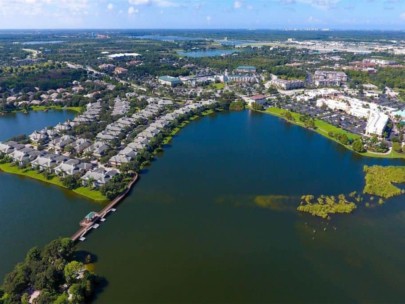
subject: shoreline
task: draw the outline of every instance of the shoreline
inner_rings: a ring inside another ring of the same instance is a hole
[[[71,241],[76,242],[79,240],[93,228],[97,228],[96,227],[92,227],[107,216],[110,211],[114,211],[114,207],[118,206],[128,195],[131,191],[134,185],[135,185],[139,178],[139,174],[135,172],[135,175],[132,180],[127,186],[124,192],[122,193],[117,197],[108,203],[103,209],[98,212],[97,213],[98,217],[96,222],[93,221],[87,224],[82,225],[83,222],[79,222],[82,227],[76,233],[71,236]]]
[[[101,192],[84,187],[83,186],[73,190],[66,188],[62,183],[58,177],[54,177],[49,180],[45,178],[42,174],[30,169],[24,172],[24,169],[21,169],[15,166],[13,166],[9,163],[0,164],[0,172],[7,173],[5,174],[15,175],[30,179],[35,180],[62,188],[65,190],[72,192],[78,195],[99,203],[104,203],[109,200],[101,194]]]
[[[64,186],[58,177],[53,177],[52,179],[48,179],[40,173],[37,172],[31,168],[27,169],[22,169],[15,166],[10,163],[0,163],[0,172],[12,175],[16,175],[27,178],[39,181],[45,183],[57,186],[65,190],[70,191],[78,195],[99,203],[105,203],[110,201],[99,191],[90,189],[86,187],[82,186],[76,189],[71,190]],[[197,119],[199,119],[216,113],[216,110],[208,109],[199,114],[197,114],[184,121],[173,129],[170,134],[163,139],[161,143],[162,147],[170,143],[174,136],[178,133],[191,122]]]
[[[396,159],[405,159],[405,154],[401,154],[396,152],[391,149],[386,153],[382,153],[372,152],[368,151],[364,153],[360,153],[353,150],[351,147],[352,146],[344,145],[334,138],[333,138],[328,135],[329,130],[324,130],[321,126],[328,128],[336,132],[344,133],[350,138],[354,139],[361,138],[361,136],[344,130],[319,119],[315,119],[315,123],[316,129],[310,129],[304,126],[305,125],[296,119],[302,114],[291,112],[293,116],[296,120],[292,121],[288,120],[282,115],[286,110],[279,108],[271,107],[266,110],[258,111],[251,109],[253,111],[274,116],[280,118],[289,123],[296,125],[305,129],[316,133],[326,138],[335,142],[341,146],[354,153],[360,156],[373,158]]]
[[[43,111],[53,110],[62,111],[70,111],[78,113],[81,113],[83,109],[82,107],[72,107],[54,106],[32,106],[31,108],[30,106],[30,111],[36,111],[34,112]]]
[[[83,108],[81,107],[68,107],[58,106],[53,105],[53,106],[30,106],[27,112],[25,109],[21,109],[15,110],[8,112],[0,112],[0,116],[4,116],[4,115],[21,113],[25,114],[29,114],[29,112],[46,112],[50,110],[61,111],[70,111],[79,114],[82,112]]]

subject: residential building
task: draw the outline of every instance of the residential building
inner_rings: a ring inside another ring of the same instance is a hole
[[[304,88],[305,84],[305,82],[300,80],[290,80],[278,79],[278,78],[271,81],[271,82],[269,83],[277,88],[284,90],[290,90]]]
[[[118,75],[122,75],[127,74],[128,70],[124,68],[120,67],[116,67],[114,70],[114,74]]]
[[[71,159],[62,163],[58,166],[54,170],[56,174],[64,176],[70,175],[70,176],[83,173],[84,172],[89,170],[93,167],[91,164],[83,163],[76,159]]]
[[[117,170],[107,170],[103,168],[99,168],[86,172],[86,174],[81,178],[82,180],[84,185],[88,185],[90,183],[95,188],[99,188],[99,187],[104,185],[110,181],[113,177],[119,173]]]

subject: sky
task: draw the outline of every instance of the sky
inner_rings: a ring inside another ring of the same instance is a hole
[[[121,29],[260,29],[304,29],[308,28],[357,29],[405,30],[405,0],[0,0],[0,29],[57,29],[62,28]]]

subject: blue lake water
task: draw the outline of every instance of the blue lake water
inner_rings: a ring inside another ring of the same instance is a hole
[[[150,40],[167,41],[189,41],[206,40],[203,38],[188,37],[169,35],[144,35],[140,36],[133,36],[133,38]]]
[[[37,111],[31,111],[26,114],[19,112],[18,113],[6,114],[0,117],[0,141],[6,140],[13,136],[25,134],[29,134],[36,130],[39,130],[45,127],[55,126],[57,124],[65,121],[69,119],[73,119],[76,113],[70,111],[51,110],[47,112]]]
[[[237,51],[233,50],[200,50],[196,51],[189,51],[187,52],[183,51],[179,51],[178,54],[182,56],[195,58],[208,57],[213,57],[217,56],[230,55],[234,53],[237,53]]]
[[[63,41],[58,40],[50,41],[45,40],[43,41],[33,41],[23,42],[20,44],[27,45],[33,45],[50,44],[57,44],[65,42]]]
[[[351,215],[335,216],[328,222],[295,211],[302,194],[337,194],[361,191],[364,186],[363,165],[403,165],[404,161],[363,158],[316,134],[268,115],[246,111],[219,114],[193,121],[176,135],[171,143],[141,175],[140,181],[114,214],[83,242],[78,246],[97,255],[96,272],[108,279],[108,286],[95,303],[368,303],[401,303],[405,297],[405,244],[403,234],[405,230],[405,206],[403,197],[388,200],[385,205],[372,208],[361,206]],[[0,275],[10,270],[17,261],[22,259],[29,247],[43,244],[60,235],[67,236],[74,232],[84,214],[102,207],[56,188],[34,181],[0,173],[0,212],[2,216],[0,240]],[[263,207],[260,203],[260,197],[281,198],[282,205]]]

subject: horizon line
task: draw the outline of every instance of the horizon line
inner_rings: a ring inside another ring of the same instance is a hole
[[[405,32],[405,29],[371,28],[338,28],[316,27],[302,27],[280,28],[213,28],[188,28],[184,27],[168,28],[101,28],[93,27],[85,28],[87,27],[79,28],[71,28],[68,27],[64,28],[6,28],[0,29],[0,32],[5,31],[44,31],[67,30],[77,31],[84,30],[102,30],[106,31],[135,30],[148,30],[171,31],[179,30],[196,31],[318,31],[322,32],[345,31],[350,31],[355,32],[364,31],[373,32],[371,31],[384,32]]]

